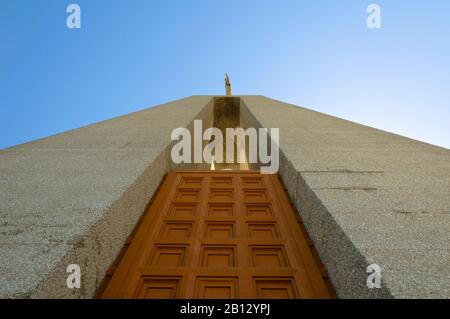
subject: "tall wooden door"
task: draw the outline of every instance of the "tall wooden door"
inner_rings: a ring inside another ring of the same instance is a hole
[[[235,298],[255,299],[260,298],[326,298],[331,296],[323,280],[317,264],[299,227],[296,218],[278,179],[275,175],[263,175],[251,172],[221,171],[181,171],[170,173],[160,190],[114,274],[104,293],[102,298],[206,298],[210,299]]]

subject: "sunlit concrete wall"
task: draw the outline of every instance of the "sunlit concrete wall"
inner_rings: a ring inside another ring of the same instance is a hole
[[[17,298],[91,298],[105,276],[107,268],[112,264],[165,174],[175,167],[170,159],[171,131],[177,127],[190,127],[195,118],[203,119],[207,123],[212,123],[212,111],[211,97],[196,96],[184,99],[33,142],[0,151],[0,297]],[[66,283],[67,276],[66,267],[70,264],[77,264],[81,267],[82,277],[81,289],[68,289]]]
[[[281,156],[280,173],[326,268],[339,297],[348,298],[450,298],[450,261],[449,257],[450,209],[450,150],[441,148],[264,97],[260,96],[242,97],[243,115],[248,125],[280,128],[280,142]],[[382,268],[382,289],[368,289],[366,282],[368,275],[366,266],[376,263]]]

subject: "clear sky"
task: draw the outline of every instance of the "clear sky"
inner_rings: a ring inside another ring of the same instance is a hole
[[[0,149],[187,96],[199,94],[224,94],[223,76],[226,71],[230,74],[235,94],[260,94],[431,143],[450,148],[450,1],[446,0],[307,0],[129,0],[0,0]],[[382,28],[378,30],[366,28],[367,6],[372,3],[381,5]],[[71,2],[81,6],[81,29],[68,29],[66,8]]]

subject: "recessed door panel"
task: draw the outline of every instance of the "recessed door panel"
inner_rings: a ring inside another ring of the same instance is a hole
[[[265,299],[329,298],[330,294],[304,236],[298,225],[295,213],[290,205],[277,176],[245,171],[176,171],[169,174],[152,204],[135,236],[113,275],[103,295],[104,298],[191,298],[226,299],[230,298]]]

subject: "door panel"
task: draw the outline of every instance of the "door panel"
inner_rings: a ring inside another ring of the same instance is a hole
[[[212,299],[243,298],[247,299],[266,298],[329,298],[330,294],[288,200],[276,175],[262,175],[256,172],[232,171],[175,171],[170,174],[161,188],[107,287],[102,298],[203,298]]]

